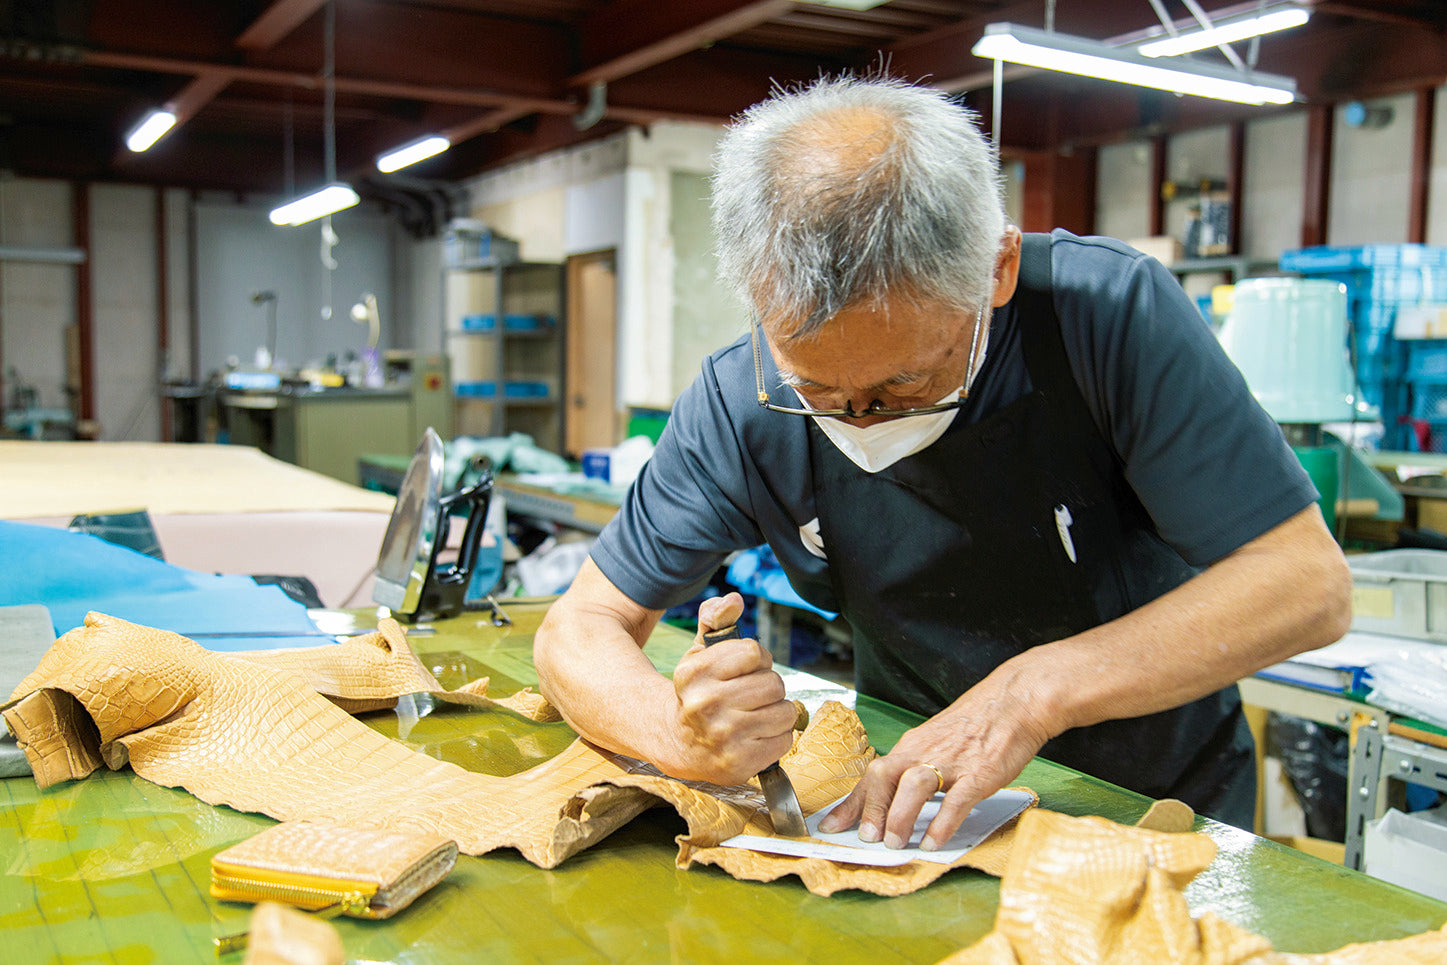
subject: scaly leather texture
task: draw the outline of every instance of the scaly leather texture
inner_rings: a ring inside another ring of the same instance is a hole
[[[1415,965],[1447,961],[1447,929],[1393,941],[1350,945],[1331,953],[1302,955],[1275,952],[1269,941],[1208,913],[1192,920],[1182,889],[1215,858],[1215,844],[1206,835],[1126,827],[1098,817],[1074,817],[1035,809],[1021,817],[1001,887],[995,929],[980,942],[943,960],[939,965]],[[1181,827],[1171,816],[1142,819],[1159,827]]]
[[[326,907],[350,893],[361,892],[370,898],[364,909],[344,908],[342,913],[367,918],[386,918],[401,910],[452,871],[457,855],[456,843],[438,835],[349,828],[326,823],[292,821],[279,823],[212,856],[211,895],[226,900],[254,902],[277,897],[272,889],[316,881],[329,895],[286,899],[293,904],[313,910]]]
[[[248,945],[242,965],[343,965],[346,959],[344,947],[337,929],[328,922],[274,902],[264,902],[257,905],[250,918]]]
[[[535,865],[549,869],[663,800],[684,816],[689,832],[679,837],[678,864],[713,863],[742,878],[764,881],[795,873],[817,894],[850,888],[899,895],[935,881],[948,867],[918,860],[902,868],[871,868],[715,847],[736,833],[772,834],[765,804],[756,784],[746,793],[716,794],[666,777],[634,772],[582,740],[530,771],[504,778],[474,773],[418,753],[360,723],[318,692],[365,704],[420,690],[485,707],[507,707],[510,701],[493,701],[476,685],[445,692],[415,658],[396,624],[340,645],[296,651],[228,655],[207,651],[185,637],[93,613],[57,642],[12,696],[21,700],[4,715],[28,755],[40,786],[87,775],[103,762],[115,770],[128,762],[139,775],[160,785],[185,788],[204,801],[287,820],[320,820],[351,827],[426,831],[453,839],[467,855],[513,846]],[[783,760],[807,815],[852,789],[874,754],[856,714],[833,701],[823,706]],[[1010,828],[965,855],[960,863],[999,875],[1008,856]],[[549,714],[533,698],[528,707],[534,718]]]

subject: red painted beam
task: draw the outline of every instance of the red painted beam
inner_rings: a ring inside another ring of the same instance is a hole
[[[1158,136],[1151,139],[1150,225],[1150,235],[1157,236],[1165,234],[1165,200],[1163,191],[1166,180],[1168,144],[1166,137]]]
[[[1303,211],[1301,231],[1301,246],[1306,247],[1326,244],[1329,213],[1331,158],[1333,146],[1334,106],[1330,104],[1316,104],[1309,107],[1303,185]]]
[[[526,96],[509,92],[482,88],[461,88],[351,76],[337,76],[334,81],[337,92],[411,99],[425,102],[483,107],[526,107],[536,112],[567,114],[575,113],[579,106],[571,100]],[[82,62],[99,67],[178,75],[220,74],[234,82],[247,82],[320,91],[323,83],[320,74],[255,67],[240,66],[95,50],[81,53]]]
[[[1430,175],[1432,163],[1433,135],[1436,89],[1431,86],[1417,90],[1414,105],[1414,122],[1410,182],[1409,222],[1407,241],[1415,243],[1425,243],[1430,196]]]
[[[794,8],[793,0],[695,0],[689,3],[658,4],[655,0],[614,0],[587,18],[580,28],[584,69],[569,78],[569,85],[583,86],[597,82],[610,82],[667,61],[769,21]]]
[[[323,7],[328,0],[276,0],[236,39],[236,45],[239,49],[256,51],[268,49],[290,34],[301,24]]]
[[[1246,128],[1244,121],[1235,121],[1229,126],[1227,187],[1228,199],[1228,225],[1229,253],[1235,255],[1241,252],[1241,238],[1242,210],[1244,194]]]

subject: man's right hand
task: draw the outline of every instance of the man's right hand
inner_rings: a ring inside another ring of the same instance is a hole
[[[674,669],[673,684],[678,701],[677,716],[681,769],[673,776],[730,785],[741,784],[777,760],[791,747],[796,708],[785,696],[783,681],[773,669],[770,652],[753,639],[727,640],[705,648],[701,635],[734,625],[743,613],[743,600],[736,592],[702,602],[699,613],[699,636]]]

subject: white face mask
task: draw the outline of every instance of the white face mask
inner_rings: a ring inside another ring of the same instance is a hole
[[[876,473],[911,455],[918,453],[939,439],[952,423],[959,410],[951,409],[939,413],[886,420],[869,426],[860,426],[839,418],[814,418],[815,423],[839,451],[866,472]],[[990,329],[986,328],[967,385],[972,384],[984,362]],[[959,398],[962,390],[956,389],[939,400],[936,404],[952,402]],[[803,408],[813,408],[803,397],[799,396]]]
[[[868,426],[861,426],[833,417],[815,418],[815,423],[842,453],[867,473],[875,473],[929,446],[941,436],[952,422],[959,410],[953,409],[932,414],[892,419]],[[953,402],[961,395],[958,389],[941,398],[940,403]],[[801,396],[804,407],[810,406]]]

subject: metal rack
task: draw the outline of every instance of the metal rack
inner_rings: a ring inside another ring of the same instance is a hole
[[[1363,870],[1365,826],[1368,820],[1374,819],[1384,812],[1389,782],[1396,781],[1424,785],[1439,791],[1447,791],[1447,751],[1400,736],[1384,733],[1376,721],[1367,721],[1357,728],[1355,745],[1352,755],[1345,843],[1345,865],[1356,870]]]

